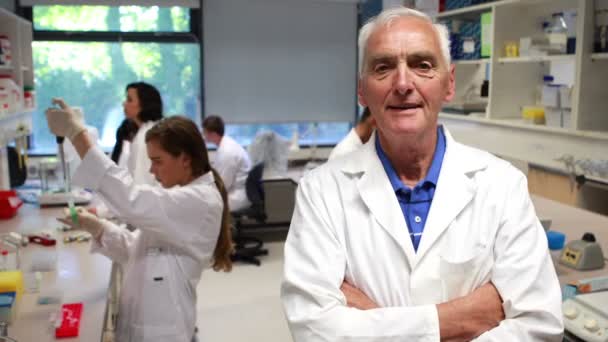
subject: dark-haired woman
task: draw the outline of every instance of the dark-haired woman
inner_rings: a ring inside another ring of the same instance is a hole
[[[134,185],[126,169],[119,167],[98,148],[94,146],[82,123],[65,103],[57,101],[62,109],[49,109],[46,113],[49,126],[54,135],[69,137],[82,159],[74,177],[74,183],[96,191],[129,223],[138,228],[133,232],[123,229],[84,210],[79,211],[77,224],[67,219],[61,219],[65,223],[89,231],[93,237],[93,251],[103,254],[124,266],[124,277],[121,289],[116,341],[147,342],[173,341],[188,342],[193,341],[196,318],[196,288],[204,268],[210,265],[216,270],[230,271],[232,246],[229,225],[229,211],[226,192],[221,179],[210,166],[206,149],[200,133],[192,121],[183,117],[172,117],[161,120],[145,134],[147,152],[152,162],[151,171],[162,186]]]
[[[131,174],[136,184],[157,184],[149,171],[150,167],[150,161],[147,156],[145,138],[146,132],[157,122],[163,117],[163,106],[162,99],[158,90],[153,86],[144,82],[129,83],[126,87],[126,97],[123,106],[126,119],[134,123],[136,132],[129,144],[127,167]]]

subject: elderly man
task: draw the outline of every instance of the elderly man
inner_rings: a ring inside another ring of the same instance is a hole
[[[444,26],[434,24],[427,16],[414,10],[400,8],[385,11],[362,28],[359,37],[360,60],[358,94],[360,104],[369,107],[376,123],[377,132],[368,143],[345,159],[338,159],[311,171],[299,184],[296,207],[285,248],[285,265],[281,296],[294,341],[428,341],[451,340],[510,341],[560,341],[563,329],[560,288],[548,251],[546,238],[529,197],[525,176],[509,164],[487,153],[458,143],[437,122],[441,105],[454,97],[454,67],[450,65],[448,33]]]

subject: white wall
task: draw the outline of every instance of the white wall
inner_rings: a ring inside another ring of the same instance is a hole
[[[356,56],[357,18],[356,3],[326,1],[278,0],[204,0],[203,5],[203,43],[205,113],[221,115],[229,123],[308,121],[352,121],[356,110]]]
[[[8,10],[12,12],[15,12],[14,0],[0,0],[0,7]]]

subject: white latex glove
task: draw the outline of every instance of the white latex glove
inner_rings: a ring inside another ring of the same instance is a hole
[[[69,208],[64,209],[65,218],[58,218],[58,222],[59,221],[74,229],[88,231],[96,240],[100,237],[104,230],[104,224],[103,220],[97,217],[96,215],[81,207],[77,207],[76,210],[77,222],[73,221]]]
[[[55,135],[61,137],[66,137],[71,140],[86,129],[82,117],[79,115],[60,98],[53,98],[53,104],[59,105],[60,108],[49,108],[45,112],[49,129]]]

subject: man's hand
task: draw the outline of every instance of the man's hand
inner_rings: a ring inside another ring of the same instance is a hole
[[[439,320],[441,341],[455,341],[470,340],[497,326],[505,317],[502,305],[502,300],[494,285],[490,282],[480,287],[467,296],[455,299],[448,302],[437,305]]]
[[[344,281],[340,288],[346,298],[347,302],[347,306],[361,310],[366,310],[378,308],[380,307],[368,297],[367,295],[357,288]]]

